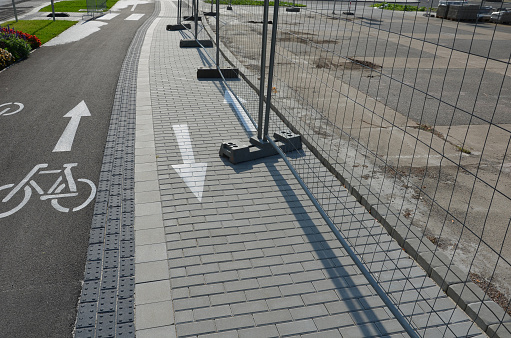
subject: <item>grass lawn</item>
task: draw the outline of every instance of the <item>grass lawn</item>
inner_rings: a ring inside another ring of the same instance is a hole
[[[87,9],[87,0],[63,0],[65,1],[54,2],[55,12],[78,12],[82,9]],[[107,9],[109,9],[119,0],[107,0],[106,3]],[[40,12],[52,12],[51,4],[47,6],[42,8]]]
[[[227,4],[231,3],[233,5],[251,5],[262,6],[264,5],[264,1],[258,0],[231,0],[233,1],[225,0],[220,0],[220,4]],[[294,3],[290,2],[280,1],[279,4],[283,7],[292,7]],[[295,7],[306,7],[306,5],[297,3],[296,2]],[[269,6],[273,6],[274,2],[273,1],[269,1]],[[205,0],[206,3],[211,3],[212,0]],[[213,3],[216,4],[216,0],[213,0]]]
[[[385,2],[381,3],[375,4],[368,6],[387,10],[404,11],[426,11],[426,7],[420,7],[408,5],[404,4],[404,5],[400,4],[388,3]]]
[[[45,43],[77,23],[77,21],[63,21],[39,20],[21,20],[17,22],[13,21],[3,23],[1,26],[7,27],[8,24],[12,29],[36,36],[40,39],[42,44]]]

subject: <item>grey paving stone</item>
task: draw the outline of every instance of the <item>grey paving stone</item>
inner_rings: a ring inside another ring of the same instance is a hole
[[[286,297],[269,299],[267,301],[268,307],[272,310],[274,310],[286,308],[291,308],[295,307],[304,306],[304,302],[300,296],[290,296]]]
[[[245,291],[246,296],[247,300],[256,300],[265,299],[278,298],[282,297],[282,293],[281,293],[279,288],[275,286],[273,287],[262,288],[250,290]]]
[[[338,328],[352,325],[354,324],[353,320],[348,313],[339,314],[330,316],[326,316],[314,318],[314,322],[319,330],[325,330],[334,328]]]
[[[208,321],[203,321],[187,323],[183,323],[176,326],[177,336],[186,336],[203,334],[216,332],[216,328],[214,320],[206,320]]]
[[[275,325],[267,325],[269,326],[264,326],[252,328],[248,329],[240,330],[238,332],[240,338],[266,337],[277,337],[279,336],[279,332],[276,327]]]
[[[311,293],[316,291],[312,283],[308,282],[304,283],[294,284],[289,285],[279,286],[280,290],[283,296],[287,296],[301,294]]]
[[[293,308],[289,310],[293,319],[296,320],[311,318],[313,318],[323,316],[328,316],[329,314],[324,304],[319,304],[317,305],[307,306],[303,307]]]
[[[314,333],[304,334],[306,335],[301,335],[301,337],[306,338],[338,338],[342,337],[342,336],[338,330],[334,329],[334,330],[323,331]]]
[[[221,305],[219,306],[214,306],[207,308],[194,309],[193,312],[193,317],[195,321],[203,320],[208,319],[219,318],[228,316],[230,317],[232,313],[230,308],[229,305]]]
[[[230,317],[215,319],[216,326],[219,331],[226,331],[236,329],[240,329],[247,328],[255,326],[254,319],[250,314],[248,315],[239,315],[234,317]]]
[[[312,319],[305,320],[283,323],[277,324],[278,333],[282,336],[287,336],[297,334],[303,334],[317,331],[317,327]]]
[[[293,319],[291,315],[290,310],[286,309],[271,311],[267,312],[257,313],[253,314],[254,321],[258,326],[270,324],[274,324],[288,321],[292,321]]]
[[[193,309],[203,307],[209,307],[211,304],[208,296],[204,296],[200,297],[196,297],[185,299],[181,299],[175,300],[173,301],[173,305],[175,310],[180,310]]]
[[[257,280],[261,288],[272,286],[275,286],[292,284],[293,282],[290,276],[288,275],[279,275],[281,276],[277,276],[263,277],[257,279]]]
[[[264,300],[260,300],[256,301],[249,301],[245,303],[241,303],[231,304],[231,308],[233,315],[236,315],[252,313],[268,311],[268,306]]]
[[[257,280],[255,279],[247,279],[249,280],[245,280],[237,281],[227,282],[224,284],[225,290],[229,292],[236,291],[255,289],[259,288],[259,284]]]
[[[238,331],[236,330],[232,331],[224,331],[217,333],[215,333],[200,335],[197,337],[204,338],[238,338]]]

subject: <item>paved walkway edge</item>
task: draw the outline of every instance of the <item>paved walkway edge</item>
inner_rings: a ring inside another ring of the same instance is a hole
[[[143,44],[139,64],[137,82],[137,110],[135,157],[135,308],[135,325],[137,337],[176,337],[174,322],[170,282],[161,205],[160,188],[158,180],[151,101],[149,64],[151,44],[154,30],[161,19],[157,18],[148,30]],[[162,2],[162,6],[168,5]]]

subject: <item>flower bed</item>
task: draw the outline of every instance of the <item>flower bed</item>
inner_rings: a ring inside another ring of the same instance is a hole
[[[21,60],[27,57],[32,49],[40,47],[41,41],[34,35],[25,33],[12,29],[9,27],[0,27],[0,71],[14,62]]]

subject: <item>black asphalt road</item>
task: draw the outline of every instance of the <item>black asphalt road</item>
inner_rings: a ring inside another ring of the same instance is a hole
[[[91,180],[97,186],[116,85],[124,56],[137,29],[152,13],[155,4],[137,5],[133,13],[129,6],[99,31],[77,42],[51,47],[44,46],[30,55],[28,59],[0,73],[0,105],[10,102],[20,102],[25,109],[14,115],[1,114],[7,106],[0,107],[0,214],[5,214],[0,220],[0,337],[70,337],[74,326],[77,302],[81,289],[94,201],[80,211],[64,213],[55,209],[50,200],[41,200],[59,176],[65,177],[63,173],[36,174],[31,177],[44,191],[41,196],[33,185],[28,185],[33,194],[26,204],[15,213],[5,216],[7,211],[22,203],[26,189],[21,190],[7,203],[1,202],[13,187],[1,189],[6,185],[20,183],[34,167],[40,164],[49,164],[44,170],[62,170],[64,164],[77,163],[72,169],[73,177]],[[81,118],[71,152],[51,152],[71,119],[63,116],[84,100],[92,116]],[[88,184],[77,181],[78,197],[61,198],[56,200],[61,207],[75,207],[83,203],[92,191]],[[124,21],[126,17],[134,13],[144,13],[144,17],[137,21]],[[67,185],[61,193],[69,192]]]

